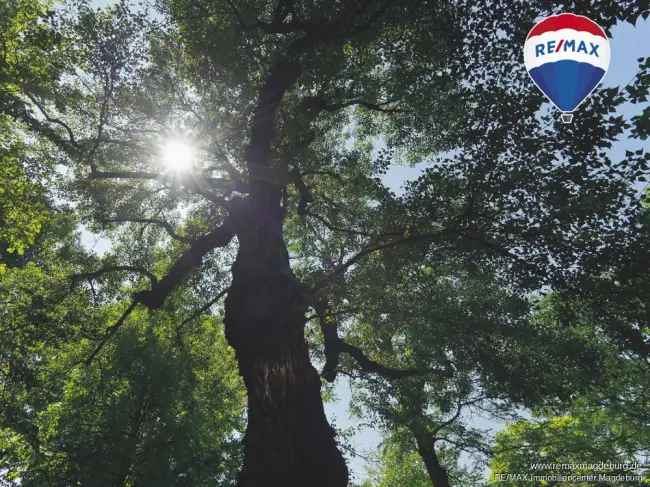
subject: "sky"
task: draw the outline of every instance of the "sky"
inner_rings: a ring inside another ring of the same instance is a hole
[[[650,55],[650,18],[644,21],[640,19],[635,26],[628,23],[620,23],[612,29],[611,44],[611,64],[601,86],[606,87],[622,86],[631,81],[637,72],[637,58]],[[338,428],[345,429],[352,427],[360,429],[350,440],[354,450],[363,456],[353,457],[349,466],[355,481],[359,482],[367,477],[368,468],[373,466],[373,462],[366,459],[377,455],[381,442],[381,433],[375,429],[362,426],[362,421],[350,415],[349,404],[351,396],[350,385],[346,379],[339,379],[334,388],[336,401],[327,403],[325,407],[327,416]],[[427,166],[426,162],[414,166],[392,165],[383,179],[384,183],[396,193],[400,193],[405,183],[418,177]],[[109,243],[100,236],[84,230],[81,232],[83,245],[101,254],[109,248]],[[614,159],[622,159],[626,150],[638,148],[638,142],[620,141],[611,150]],[[474,425],[495,431],[503,427],[503,423],[480,417],[474,419]],[[573,117],[580,117],[580,111],[588,109],[588,104],[582,104],[575,113]],[[112,0],[95,0],[97,6],[109,4]],[[624,108],[623,114],[628,116],[632,113],[629,106]],[[531,90],[535,88],[531,82]]]

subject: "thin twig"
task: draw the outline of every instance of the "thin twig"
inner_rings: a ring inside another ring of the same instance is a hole
[[[129,306],[124,312],[115,324],[108,328],[106,333],[89,357],[85,360],[85,364],[89,366],[97,355],[99,354],[107,342],[114,336],[137,305],[137,302],[133,301]]]
[[[179,331],[185,326],[208,310],[215,304],[224,296],[226,295],[230,288],[229,287],[224,289],[220,292],[214,298],[197,310],[180,324],[177,329]]]

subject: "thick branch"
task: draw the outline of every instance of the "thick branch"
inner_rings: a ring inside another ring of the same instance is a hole
[[[370,233],[350,228],[341,227],[333,224],[323,216],[305,209],[304,214],[309,217],[317,221],[331,231],[337,233],[342,233],[350,235],[361,236],[371,238],[374,240],[385,239],[391,237],[396,237],[404,234],[401,232],[396,231],[383,233],[379,235],[374,235]]]
[[[232,183],[226,179],[205,177],[199,178],[191,175],[187,178],[180,180],[180,183],[184,184],[187,188],[219,206],[226,206],[226,200],[223,196],[218,195],[211,191],[211,187]],[[163,174],[146,171],[101,171],[97,170],[96,165],[92,164],[90,178],[93,179],[115,179],[138,180],[155,180],[163,182],[171,181],[169,177]]]
[[[305,100],[305,104],[312,109],[322,110],[332,112],[353,106],[361,106],[369,110],[390,114],[400,111],[397,107],[392,106],[397,100],[382,102],[374,102],[361,99],[355,99],[333,104],[328,104],[324,97],[316,96]]]
[[[319,289],[330,281],[343,273],[350,267],[369,255],[375,252],[401,245],[430,240],[441,236],[445,231],[430,233],[415,235],[410,235],[387,241],[382,241],[374,243],[370,243],[356,254],[344,262],[337,266],[320,280],[315,287],[315,291]]]
[[[186,278],[192,272],[201,265],[203,257],[213,249],[226,246],[230,241],[234,235],[234,230],[229,217],[220,227],[192,242],[190,246],[172,266],[164,277],[149,290],[135,294],[135,301],[143,304],[151,309],[157,309],[161,307],[166,299],[176,286]]]
[[[315,306],[317,314],[319,318],[319,322],[324,341],[324,351],[326,362],[321,374],[328,382],[333,382],[337,374],[341,350],[341,341],[338,335],[337,323],[334,318],[327,305],[321,302]]]
[[[367,357],[362,350],[339,339],[339,345],[341,352],[347,353],[352,356],[360,367],[363,372],[374,373],[388,379],[398,379],[422,374],[427,372],[416,369],[398,369],[385,366]]]
[[[24,102],[15,97],[10,96],[9,99],[11,102],[7,104],[6,112],[15,118],[23,121],[36,133],[42,134],[49,140],[65,152],[74,154],[79,152],[79,148],[75,140],[70,140],[64,137],[48,123],[44,123],[40,120],[33,116],[30,109],[26,107]]]
[[[383,240],[373,243],[369,243],[357,253],[344,262],[337,266],[329,273],[322,278],[317,284],[314,289],[316,291],[333,279],[345,272],[348,268],[375,252],[402,245],[407,245],[413,243],[431,241],[454,233],[448,229],[441,229],[440,231],[413,235],[407,235],[400,238],[396,238],[387,241]],[[461,232],[457,232],[458,236],[477,242],[486,248],[495,253],[512,261],[516,262],[533,272],[539,275],[539,270],[534,266],[523,259],[513,254],[507,249],[495,243]]]
[[[285,92],[297,81],[303,67],[294,59],[282,59],[272,67],[261,90],[254,116],[251,133],[251,138],[247,154],[247,163],[250,171],[254,172],[250,167],[256,165],[265,166],[269,165],[269,153],[274,134],[275,116]]]
[[[326,304],[320,302],[315,306],[319,319],[321,330],[323,334],[326,362],[321,375],[329,382],[333,382],[336,377],[341,353],[346,353],[353,357],[363,372],[376,374],[388,379],[396,379],[408,377],[424,373],[423,371],[415,369],[397,369],[388,367],[367,357],[361,349],[346,342],[338,336],[338,331],[337,324],[328,309]]]
[[[48,122],[58,125],[64,129],[67,133],[69,138],[69,143],[74,146],[79,147],[72,130],[69,125],[64,122],[60,119],[56,118],[50,116],[43,105],[39,102],[31,94],[27,93],[25,94],[29,99],[39,110]]]
[[[459,401],[457,407],[455,414],[450,418],[446,421],[439,424],[434,429],[432,433],[435,437],[441,430],[452,424],[460,417],[463,407],[468,404]]]
[[[307,206],[315,200],[311,191],[304,181],[300,174],[296,173],[290,174],[293,178],[294,184],[299,194],[298,215],[304,216],[307,212]]]
[[[295,20],[286,23],[280,16],[273,19],[273,23],[267,24],[258,21],[258,25],[268,32],[275,33],[304,32],[304,36],[294,40],[281,57],[272,67],[261,89],[253,119],[250,142],[247,153],[247,163],[249,172],[254,173],[253,166],[257,165],[268,166],[270,161],[269,154],[274,134],[275,116],[285,94],[297,81],[302,72],[301,56],[316,46],[326,44],[336,40],[343,41],[349,35],[364,29],[382,15],[391,3],[387,1],[379,3],[372,0],[346,3],[337,18],[331,21],[320,20],[312,23]],[[377,7],[367,18],[363,25],[355,25],[356,21],[366,15],[372,7]],[[231,1],[231,6],[241,25],[246,25]]]

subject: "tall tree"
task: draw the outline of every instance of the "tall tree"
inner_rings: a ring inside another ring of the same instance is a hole
[[[371,480],[366,485],[376,487],[389,487],[397,485],[406,485],[416,487],[427,487],[432,484],[426,467],[422,461],[412,440],[412,435],[408,432],[398,430],[383,441],[379,462],[379,466],[371,471]],[[481,477],[480,472],[460,467],[454,451],[446,450],[440,455],[444,458],[443,463],[452,467],[450,474],[454,485],[465,487],[475,486],[479,484]]]
[[[604,90],[589,104],[591,111],[570,128],[552,124],[519,61],[520,46],[535,17],[571,5],[497,1],[478,6],[473,2],[403,1],[208,1],[166,0],[158,2],[157,16],[134,10],[126,1],[106,10],[94,10],[83,2],[68,2],[49,26],[61,54],[51,76],[57,81],[37,90],[26,78],[11,74],[14,88],[2,110],[56,147],[66,167],[67,195],[86,224],[115,236],[126,226],[129,244],[115,247],[91,271],[102,276],[114,274],[101,288],[126,311],[106,329],[87,359],[96,361],[113,336],[142,312],[161,313],[174,307],[172,295],[179,287],[211,304],[226,292],[224,325],[248,394],[248,420],[239,485],[346,486],[348,472],[322,408],[320,376],[311,363],[304,328],[309,308],[324,319],[325,378],[334,379],[340,354],[352,355],[365,373],[399,374],[339,336],[337,321],[362,317],[354,309],[384,298],[380,288],[364,285],[365,264],[379,256],[401,256],[394,261],[433,265],[455,259],[464,267],[479,267],[519,295],[545,285],[563,287],[578,274],[587,276],[636,235],[629,223],[640,210],[629,198],[639,177],[647,171],[648,157],[644,152],[628,156],[625,166],[613,165],[604,151],[629,125],[610,113],[618,104],[647,92],[647,78],[641,78],[636,91]],[[429,160],[429,168],[402,198],[392,194],[378,180],[388,162]],[[645,12],[636,1],[609,1],[583,7],[584,12],[608,28],[620,19],[633,21]],[[194,146],[190,170],[181,170],[182,144]],[[383,133],[385,150],[373,151],[372,140]],[[126,275],[132,283],[125,293],[119,286]],[[627,328],[639,342],[645,336]]]
[[[101,264],[80,247],[72,214],[51,210],[37,240],[18,264],[12,261],[0,276],[1,319],[0,332],[0,477],[10,485],[34,486],[95,485],[234,485],[239,464],[244,404],[243,387],[236,372],[232,351],[227,347],[220,320],[202,308],[180,323],[172,313],[164,312],[149,316],[141,312],[134,312],[129,323],[104,348],[103,353],[88,361],[105,335],[106,325],[124,313],[120,292],[129,292],[140,277],[130,279],[128,273],[119,276],[87,271]],[[194,297],[176,293],[172,298],[176,309],[194,306]]]
[[[392,367],[376,370],[378,377],[360,373],[354,363],[345,360],[339,368],[354,378],[359,390],[354,394],[357,411],[388,432],[396,430],[409,431],[434,486],[455,485],[447,474],[449,468],[439,454],[443,451],[465,452],[483,460],[491,454],[490,435],[470,423],[474,414],[495,419],[508,419],[517,413],[517,406],[533,406],[545,401],[566,399],[598,382],[598,373],[604,366],[599,347],[594,343],[591,327],[552,326],[532,315],[532,301],[512,294],[510,290],[499,287],[492,276],[460,270],[450,263],[435,267],[410,268],[399,261],[385,282],[381,277],[382,271],[369,265],[367,279],[373,281],[371,285],[390,290],[381,302],[367,303],[360,315],[364,320],[348,328],[346,341],[362,347],[374,361]],[[390,264],[377,259],[375,265]]]

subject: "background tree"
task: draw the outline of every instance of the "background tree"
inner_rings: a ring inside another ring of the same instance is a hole
[[[125,312],[122,305],[108,289],[120,283],[129,292],[129,284],[122,278],[77,271],[98,264],[79,247],[72,216],[53,211],[24,265],[8,267],[0,278],[0,299],[3,303],[1,335],[0,456],[3,478],[18,485],[233,485],[240,460],[240,441],[243,419],[243,388],[236,373],[232,352],[225,344],[221,323],[201,310],[182,322],[161,311],[155,318],[139,312],[104,348],[103,353],[88,361],[107,325]],[[184,307],[183,296],[175,296],[176,307]]]
[[[374,377],[358,372],[352,362],[344,361],[341,369],[355,379],[355,407],[359,414],[390,432],[399,429],[411,432],[434,485],[450,485],[444,462],[438,458],[437,449],[468,453],[483,460],[491,454],[490,433],[472,425],[476,416],[501,420],[516,417],[521,406],[530,406],[568,397],[599,382],[599,372],[604,365],[599,346],[594,341],[590,327],[558,327],[532,318],[528,301],[497,287],[488,275],[454,271],[454,266],[440,266],[436,268],[411,269],[399,262],[387,275],[393,284],[388,284],[380,278],[382,270],[369,268],[367,277],[374,276],[372,285],[388,291],[384,300],[376,302],[376,307],[364,306],[365,325],[357,323],[350,327],[346,340],[354,344],[361,344],[375,363],[389,364],[392,368],[377,369]]]
[[[0,273],[9,265],[16,265],[38,236],[47,216],[47,211],[44,197],[46,181],[51,175],[51,166],[43,155],[25,141],[24,125],[16,122],[9,114],[14,112],[22,84],[31,86],[34,91],[50,89],[60,67],[48,58],[48,51],[55,49],[57,45],[55,32],[40,21],[48,12],[44,3],[22,1],[4,2],[0,3],[0,154],[2,169],[0,177]]]
[[[431,485],[431,479],[416,447],[413,443],[411,432],[396,433],[385,439],[382,447],[379,467],[372,472],[368,487],[385,487],[397,485],[407,485],[417,487],[426,487]],[[454,451],[447,450],[442,453],[443,463],[452,466],[450,476],[453,480],[453,485],[464,486],[474,486],[479,484],[482,475],[478,472],[457,466],[458,458],[454,457]]]
[[[508,481],[497,481],[493,474],[504,473],[523,473],[542,476],[550,475],[565,476],[575,475],[586,476],[634,477],[645,476],[646,471],[642,469],[616,467],[604,468],[594,468],[589,465],[607,464],[630,465],[643,460],[643,456],[639,456],[647,442],[647,431],[635,431],[636,421],[629,422],[629,418],[614,417],[606,408],[581,407],[577,405],[569,415],[541,417],[531,421],[521,421],[514,423],[498,434],[495,448],[496,454],[491,463],[491,474],[495,484],[510,486],[539,485],[539,481],[512,480]],[[577,485],[582,486],[605,485],[643,485],[643,481],[633,479],[611,482],[604,478],[600,481],[556,481],[555,485]],[[559,465],[573,465],[575,468],[553,468],[552,464]],[[619,421],[625,419],[625,424]]]
[[[636,476],[647,477],[647,469],[614,467],[603,469],[589,466],[601,463],[610,464],[647,463],[648,453],[648,411],[649,374],[647,362],[636,361],[624,356],[610,355],[600,386],[575,395],[571,400],[549,405],[536,409],[532,418],[515,422],[497,434],[496,441],[490,463],[491,473],[528,473],[540,475],[581,475]],[[642,485],[644,481],[633,480],[612,482],[604,479],[596,482],[557,481],[557,485]],[[536,482],[510,481],[504,485],[534,485]],[[576,465],[574,469],[551,466],[558,465]],[[531,465],[544,464],[534,470]]]

